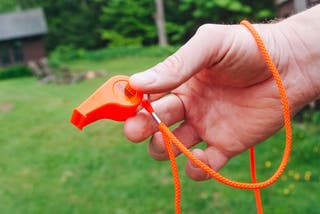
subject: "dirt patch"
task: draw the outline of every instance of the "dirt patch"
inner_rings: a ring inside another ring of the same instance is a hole
[[[8,112],[13,109],[14,105],[15,104],[7,103],[1,103],[0,101],[0,113],[3,112]]]

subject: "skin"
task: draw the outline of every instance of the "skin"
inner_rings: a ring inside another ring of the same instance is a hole
[[[271,73],[267,68],[252,36],[244,26],[238,25],[223,25],[207,24],[200,27],[194,36],[174,54],[159,64],[130,78],[130,85],[135,89],[152,95],[152,105],[162,121],[168,125],[179,124],[172,132],[189,148],[203,141],[207,143],[207,148],[203,150],[195,149],[191,152],[215,170],[219,170],[234,156],[263,141],[271,136],[283,126],[282,108],[279,94]],[[286,89],[292,115],[309,102],[317,98],[320,93],[320,74],[317,70],[320,66],[320,45],[318,38],[320,29],[320,5],[275,24],[253,25],[262,38],[280,74]],[[140,142],[152,136],[149,146],[150,155],[157,160],[167,160],[168,157],[162,137],[158,131],[157,125],[145,110],[141,110],[136,115],[125,122],[124,131],[127,138],[134,142]],[[186,167],[186,174],[191,178],[198,181],[209,179],[208,175],[187,160]],[[175,154],[179,156],[179,151],[175,149]]]

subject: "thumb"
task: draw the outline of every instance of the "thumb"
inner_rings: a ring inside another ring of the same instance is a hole
[[[134,89],[142,91],[146,93],[154,93],[167,92],[177,87],[192,77],[196,73],[205,68],[219,61],[219,55],[223,55],[220,50],[223,45],[223,41],[225,38],[227,26],[221,25],[206,24],[201,26],[193,37],[175,53],[157,65],[145,71],[135,74],[130,77],[130,84]]]

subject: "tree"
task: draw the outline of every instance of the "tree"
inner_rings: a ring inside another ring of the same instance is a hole
[[[162,46],[167,46],[167,38],[165,26],[165,19],[164,10],[163,1],[161,0],[155,0],[156,10],[155,16],[155,20],[157,28],[158,36],[159,45]]]
[[[49,51],[55,49],[58,45],[70,46],[75,48],[94,49],[104,47],[106,43],[101,39],[100,24],[100,18],[102,6],[106,4],[104,0],[92,0],[88,1],[82,0],[67,0],[69,1],[61,0],[17,0],[20,6],[25,9],[36,7],[43,7],[45,12],[49,29],[49,33],[46,38],[46,45]]]
[[[231,24],[238,23],[245,18],[258,22],[270,19],[274,17],[273,1],[267,0],[254,1],[250,0],[196,0],[198,1],[190,0],[182,0],[178,1],[174,0],[166,0],[165,5],[167,26],[169,41],[171,43],[179,43],[184,42],[192,36],[200,25],[207,23],[216,23]]]
[[[149,0],[109,0],[103,8],[102,13],[100,17],[102,24],[102,38],[106,40],[109,44],[114,46],[131,45],[148,45],[155,44],[157,38],[156,29],[153,18],[153,12],[155,8],[153,2]]]
[[[157,44],[158,38],[157,31],[161,40],[161,44],[165,44],[165,34],[169,44],[181,44],[187,41],[195,32],[198,27],[205,23],[237,23],[242,19],[246,18],[256,21],[261,21],[269,19],[273,17],[273,1],[267,0],[254,1],[250,0],[168,0],[156,0],[152,1],[148,0],[41,0],[14,0],[0,1],[0,12],[39,7],[43,7],[45,12],[49,29],[49,33],[46,37],[46,45],[49,51],[53,50],[59,46],[69,46],[74,48],[91,49],[95,49],[103,47],[107,45],[113,46],[134,45],[152,45]],[[166,12],[165,17],[165,22],[161,14],[161,5]],[[158,31],[154,20],[158,21]],[[157,8],[155,2],[160,4]]]

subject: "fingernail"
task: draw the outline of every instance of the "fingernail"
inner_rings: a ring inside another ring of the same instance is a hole
[[[132,75],[130,79],[130,83],[134,85],[149,85],[155,82],[156,78],[155,74],[149,70],[147,70],[147,71],[139,73]]]

